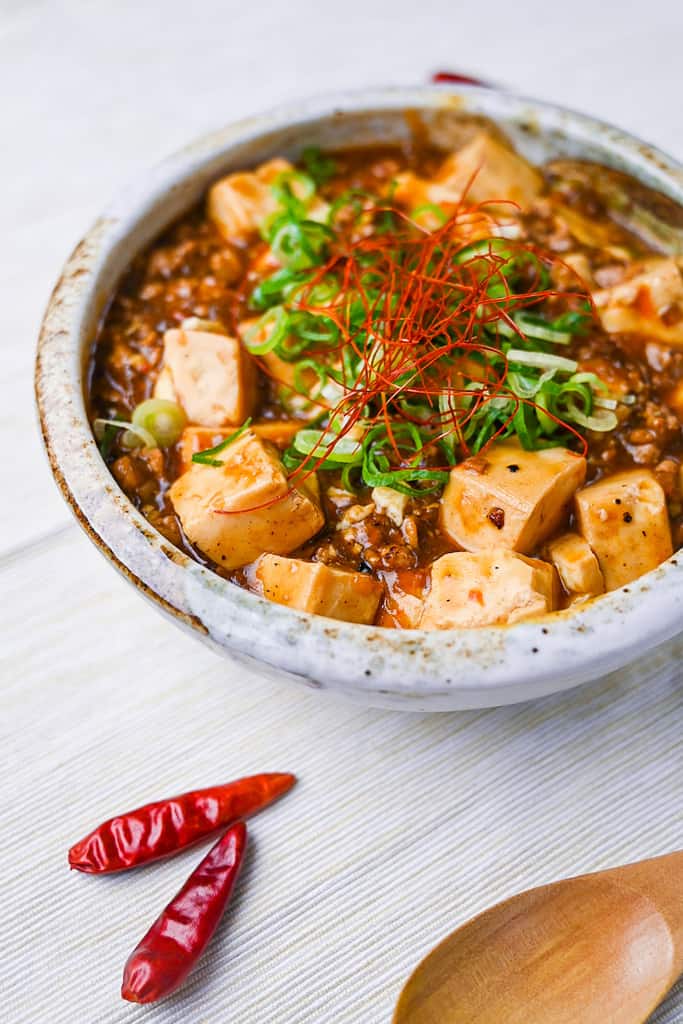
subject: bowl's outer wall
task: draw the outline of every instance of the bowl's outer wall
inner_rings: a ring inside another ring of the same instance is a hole
[[[295,158],[305,145],[329,147],[406,139],[417,124],[443,146],[457,137],[461,117],[483,115],[496,119],[523,153],[536,162],[566,154],[597,160],[630,173],[683,203],[683,171],[673,160],[616,129],[565,110],[489,90],[424,88],[385,90],[317,99],[241,123],[202,139],[152,171],[145,180],[125,191],[76,248],[52,296],[41,331],[36,374],[36,391],[43,434],[55,479],[83,527],[116,567],[152,601],[223,654],[260,662],[261,668],[318,687],[334,689],[371,704],[425,711],[480,707],[523,700],[573,686],[618,667],[679,632],[681,567],[676,557],[641,580],[576,612],[510,628],[424,633],[359,626],[296,612],[237,588],[179,552],[151,527],[121,492],[100,457],[89,427],[85,402],[86,369],[96,327],[111,294],[131,258],[201,197],[209,183],[224,172],[255,164],[276,154]]]

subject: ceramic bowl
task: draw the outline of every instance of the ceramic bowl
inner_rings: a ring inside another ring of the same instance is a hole
[[[337,146],[404,139],[417,120],[432,137],[446,144],[458,115],[486,115],[498,121],[523,153],[537,162],[562,153],[597,160],[625,171],[683,203],[683,169],[672,159],[611,126],[559,107],[491,90],[432,87],[357,92],[314,99],[241,122],[199,140],[146,175],[100,217],[72,254],[49,302],[40,337],[36,372],[36,390],[43,435],[55,479],[83,528],[113,565],[168,616],[224,655],[257,663],[280,678],[340,692],[368,704],[424,711],[481,707],[521,701],[576,685],[621,666],[677,633],[681,627],[683,556],[673,558],[640,580],[574,612],[509,627],[437,632],[399,631],[345,623],[292,610],[237,588],[186,556],[156,532],[121,492],[101,458],[89,427],[84,398],[87,362],[99,315],[132,257],[200,198],[211,181],[224,173],[257,163],[277,154],[295,158],[305,145]]]

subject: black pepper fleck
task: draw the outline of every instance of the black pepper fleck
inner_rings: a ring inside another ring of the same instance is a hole
[[[493,508],[488,513],[487,517],[492,524],[500,531],[505,526],[505,513],[503,509],[499,508]]]
[[[507,468],[510,472],[515,473],[519,471],[519,465],[515,464],[511,464],[507,466]]]
[[[631,522],[633,517],[632,516],[629,512],[625,512],[622,517],[624,522],[626,523],[630,523]]]

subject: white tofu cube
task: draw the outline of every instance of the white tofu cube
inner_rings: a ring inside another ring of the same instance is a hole
[[[683,276],[674,260],[657,258],[645,261],[639,271],[625,281],[592,293],[604,329],[611,333],[637,333],[673,345],[683,345]]]
[[[208,216],[214,221],[225,238],[230,241],[244,241],[256,232],[267,217],[277,210],[277,202],[272,190],[272,185],[280,174],[292,170],[292,165],[284,159],[274,159],[265,163],[252,172],[239,172],[230,174],[216,182],[209,190],[207,205]]]
[[[673,553],[670,525],[664,491],[652,473],[645,469],[634,469],[609,476],[579,491],[576,496],[576,517],[578,529],[596,555],[603,575],[606,589],[613,590],[629,583],[658,566]]]
[[[557,606],[558,582],[554,568],[545,562],[500,549],[477,553],[459,552],[443,555],[433,563],[431,577],[431,589],[428,594],[419,628],[428,630],[478,627],[509,624],[546,614]]]
[[[163,368],[155,388],[155,397],[173,399],[182,406],[190,422],[209,427],[241,424],[250,414],[254,405],[256,393],[256,370],[254,362],[236,338],[210,331],[171,329],[164,334]]]
[[[423,568],[392,571],[382,574],[385,587],[385,595],[382,610],[378,624],[392,628],[417,629],[423,613],[425,597],[429,575],[429,570]]]
[[[483,130],[462,148],[447,158],[435,178],[436,183],[449,190],[458,202],[465,194],[468,201],[475,203],[499,200],[515,203],[523,209],[527,209],[542,190],[542,178],[538,170],[519,154]]]
[[[495,443],[480,455],[466,461],[453,469],[441,500],[441,526],[448,537],[461,548],[473,551],[502,547],[528,554],[533,553],[561,524],[575,491],[584,483],[586,471],[586,460],[564,448],[553,448],[528,452],[515,442]]]
[[[309,562],[265,553],[256,563],[254,573],[262,588],[263,595],[273,601],[303,611],[351,622],[369,624],[373,622],[383,591],[382,584],[368,575],[333,567],[317,562]]]
[[[545,550],[545,556],[555,567],[565,591],[570,595],[584,595],[595,596],[604,592],[604,582],[597,558],[584,538],[573,532],[567,532],[549,542]]]
[[[177,445],[177,469],[179,474],[191,469],[193,455],[215,446],[226,439],[235,430],[234,426],[219,428],[196,426],[186,426]],[[290,420],[269,420],[251,424],[251,429],[258,437],[275,445],[278,449],[283,450],[289,446],[295,434],[301,427],[301,422]]]
[[[174,385],[172,375],[169,366],[162,366],[161,370],[154,385],[153,393],[153,397],[178,403],[178,396]]]
[[[187,537],[198,549],[222,568],[235,569],[253,561],[263,553],[288,554],[311,538],[325,524],[314,474],[293,488],[288,480],[275,448],[249,430],[215,457],[222,465],[213,466],[194,463],[170,488],[169,495]]]

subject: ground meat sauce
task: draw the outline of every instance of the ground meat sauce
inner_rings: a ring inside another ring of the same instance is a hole
[[[90,380],[91,417],[129,421],[137,404],[151,397],[162,365],[165,332],[194,317],[219,323],[236,338],[240,322],[255,315],[248,302],[255,285],[275,268],[268,245],[255,233],[246,240],[227,241],[201,204],[168,229],[157,241],[135,258],[112,299],[94,344]],[[606,433],[587,432],[587,482],[632,467],[650,467],[666,494],[675,548],[683,542],[682,427],[671,397],[683,375],[683,350],[641,333],[608,333],[594,325],[588,334],[575,338],[563,354],[578,361],[580,370],[598,375],[613,392],[631,396],[618,410],[619,426]],[[410,498],[399,520],[373,502],[370,487],[345,488],[338,472],[320,472],[325,527],[290,556],[371,575],[383,583],[384,595],[375,622],[391,626],[415,625],[410,609],[429,588],[429,568],[440,555],[460,549],[440,529],[439,494]],[[575,183],[548,170],[541,195],[516,218],[524,237],[589,273],[598,288],[608,288],[626,278],[630,263],[653,255],[643,242],[610,219],[602,197],[584,182]],[[115,479],[134,504],[166,538],[242,586],[254,584],[249,566],[229,571],[211,563],[186,537],[168,494],[181,466],[180,447],[126,449],[119,432],[106,455]],[[407,171],[429,180],[445,158],[441,151],[413,147],[348,150],[334,155],[336,173],[318,189],[327,203],[351,189],[383,195],[397,175]],[[259,371],[253,422],[289,420],[293,414],[282,407],[274,380]],[[599,246],[575,228],[574,216],[588,222],[601,234]],[[505,508],[494,507],[487,513],[490,524],[502,533],[506,524]],[[572,272],[558,263],[555,288],[569,287],[561,276]],[[670,324],[683,314],[678,308],[664,313]]]

